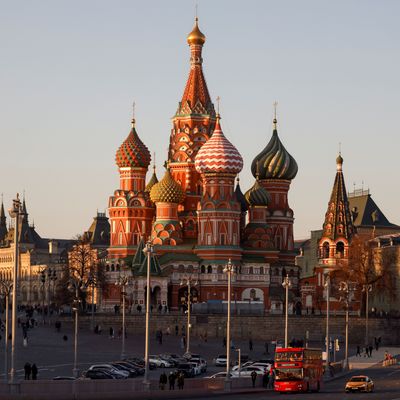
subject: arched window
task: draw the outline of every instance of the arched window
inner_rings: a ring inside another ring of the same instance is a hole
[[[344,243],[342,242],[337,242],[336,247],[336,256],[339,258],[343,258],[344,256]]]
[[[252,276],[253,272],[253,268],[252,265],[249,269],[249,274],[251,274]]]
[[[322,248],[322,258],[329,258],[329,253],[330,247],[328,242],[324,242]]]
[[[201,265],[201,273],[205,273],[206,270],[205,265]]]
[[[210,274],[212,273],[212,266],[210,265],[208,265],[207,269],[207,273]]]

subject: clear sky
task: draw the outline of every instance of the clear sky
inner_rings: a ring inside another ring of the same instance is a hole
[[[163,174],[161,166],[166,158],[172,117],[182,94],[189,70],[189,51],[185,36],[192,30],[195,1],[73,0],[0,1],[0,189],[7,207],[15,193],[25,190],[30,217],[43,237],[69,238],[88,228],[97,210],[107,209],[108,198],[119,185],[119,176],[114,161],[115,151],[130,131],[131,103],[136,101],[137,132],[149,148],[157,153],[158,176]],[[279,134],[285,146],[298,162],[299,172],[291,187],[289,200],[295,214],[295,238],[302,238],[322,225],[336,170],[335,159],[341,142],[347,188],[369,187],[376,202],[391,222],[400,223],[399,207],[400,189],[397,172],[399,166],[400,44],[400,1],[338,0],[268,1],[198,0],[200,27],[207,38],[203,53],[205,74],[212,98],[221,97],[222,129],[243,155],[245,164],[241,179],[242,190],[246,190],[254,182],[250,172],[251,161],[269,141],[274,100],[278,101]]]

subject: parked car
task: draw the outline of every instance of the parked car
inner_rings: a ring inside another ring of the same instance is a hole
[[[255,362],[251,361],[247,361],[249,362],[246,362],[242,364],[241,363],[241,368],[245,368],[244,367],[252,365]],[[236,365],[232,367],[232,371],[234,371],[238,370],[239,366],[240,365]]]
[[[374,384],[371,378],[367,377],[369,376],[359,375],[361,376],[355,376],[351,377],[349,381],[346,383],[345,388],[346,393],[358,391],[359,392],[363,391],[364,392],[372,392],[374,389]]]
[[[112,362],[111,365],[121,371],[125,371],[129,373],[128,377],[131,378],[138,376],[138,374],[137,372],[132,366],[121,364],[118,362]]]
[[[264,373],[264,367],[262,367],[250,365],[241,369],[240,373],[241,377],[250,376],[254,370],[257,374],[258,375],[263,375]],[[236,371],[232,371],[232,375],[235,376],[239,376],[239,372],[237,369]]]
[[[256,362],[251,365],[253,366],[261,367],[268,370],[269,371],[270,371],[273,365],[274,364],[260,362]]]
[[[99,369],[95,369],[93,370],[89,370],[85,372],[83,376],[88,379],[118,379],[116,376],[110,373],[105,370]]]
[[[55,377],[51,378],[54,380],[76,380],[76,378],[71,376],[57,376]]]
[[[139,365],[134,363],[135,362],[125,361],[119,361],[116,363],[122,364],[120,365],[125,365],[134,369],[135,369],[138,375],[144,375],[145,371],[145,368],[144,368]]]
[[[214,360],[215,367],[216,366],[226,366],[227,363],[226,354],[222,354],[224,355],[218,355]]]
[[[225,378],[226,376],[226,372],[220,372],[216,373],[210,376],[204,377],[208,379],[221,378]],[[234,378],[237,376],[233,376],[231,372],[229,377]]]
[[[179,361],[178,360],[173,358],[166,354],[162,354],[158,356],[163,360],[167,361],[171,366],[172,367],[176,367],[179,363]]]
[[[176,372],[179,373],[183,373],[186,378],[189,378],[194,377],[194,370],[192,366],[188,363],[179,363]]]
[[[190,362],[187,364],[190,364],[192,366],[193,370],[195,376],[200,375],[202,373],[200,364],[195,362]]]
[[[168,361],[164,359],[159,356],[155,355],[150,355],[149,357],[149,361],[153,363],[158,367],[165,368],[170,368],[174,366]]]
[[[110,373],[115,376],[116,376],[117,379],[127,379],[129,375],[129,372],[120,370],[121,369],[116,368],[110,364],[96,364],[91,366],[88,370],[88,371],[93,370],[104,370],[109,373]]]
[[[145,362],[143,358],[137,357],[130,357],[126,359],[123,361],[127,361],[132,362],[143,368],[145,367]],[[149,369],[152,370],[157,368],[157,365],[149,360]]]

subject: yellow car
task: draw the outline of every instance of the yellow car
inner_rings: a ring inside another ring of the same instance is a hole
[[[359,391],[368,392],[372,392],[374,388],[374,384],[372,380],[372,379],[367,376],[359,375],[361,376],[355,376],[351,377],[349,381],[346,384],[345,389],[346,393],[351,392]]]

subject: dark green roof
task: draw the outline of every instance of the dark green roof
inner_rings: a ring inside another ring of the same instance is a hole
[[[133,258],[132,263],[132,267],[139,266],[142,264],[144,259],[145,259],[145,255],[143,251],[143,250],[145,246],[143,238],[142,237],[137,247],[136,252]]]
[[[359,196],[356,192],[349,194],[349,204],[351,213],[353,218],[353,222],[356,227],[368,226],[387,227],[396,227],[396,225],[389,222],[386,217],[376,204],[369,193],[369,191],[361,191]]]
[[[185,261],[200,262],[200,258],[196,255],[192,253],[184,253],[168,252],[159,257],[159,261],[161,265],[168,264],[166,263],[177,261]]]
[[[157,256],[153,255],[150,260],[150,275],[154,276],[158,276],[162,275],[162,273],[160,265]],[[148,253],[147,253],[141,265],[139,265],[133,266],[133,274],[137,276],[147,276],[147,265]]]

